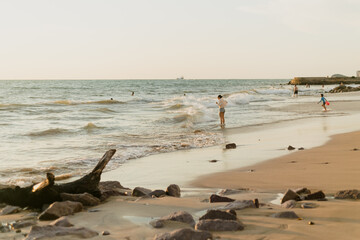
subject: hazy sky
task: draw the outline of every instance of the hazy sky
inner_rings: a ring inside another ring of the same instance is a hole
[[[360,0],[30,0],[0,0],[0,79],[113,79],[174,78],[182,76],[189,78],[290,78],[296,76],[323,76],[339,73],[351,76],[360,68]]]

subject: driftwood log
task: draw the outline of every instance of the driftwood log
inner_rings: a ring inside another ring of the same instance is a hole
[[[105,153],[96,166],[90,173],[79,179],[72,182],[57,185],[55,182],[55,176],[51,173],[47,173],[47,179],[37,184],[27,187],[21,189],[18,185],[14,188],[6,188],[0,189],[0,202],[8,204],[22,207],[41,208],[45,204],[50,204],[56,201],[61,201],[60,193],[66,193],[77,194],[86,192],[100,198],[101,197],[101,193],[98,187],[102,172],[105,167],[115,153],[116,149],[111,149]]]

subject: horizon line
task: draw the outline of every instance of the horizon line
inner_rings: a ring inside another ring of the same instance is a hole
[[[0,81],[33,81],[60,80],[73,80],[71,81],[78,80],[82,81],[87,80],[119,80],[291,80],[291,78],[186,78],[182,79],[170,78],[121,78],[117,79],[113,78],[103,78],[105,79],[97,78],[88,78],[90,79],[82,78],[73,78],[75,79],[70,78],[60,79],[62,78],[57,78],[53,79],[49,78],[50,79],[0,79]]]

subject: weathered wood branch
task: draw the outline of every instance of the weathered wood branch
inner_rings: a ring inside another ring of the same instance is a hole
[[[61,201],[60,193],[70,193],[74,194],[87,192],[99,198],[101,195],[98,185],[100,181],[102,172],[117,150],[111,149],[106,152],[95,167],[90,173],[75,181],[59,185],[55,184],[55,176],[51,173],[47,173],[47,179],[40,183],[28,187],[22,188],[17,186],[14,188],[6,188],[0,189],[0,202],[23,207],[41,208],[45,204],[49,204],[57,201]]]

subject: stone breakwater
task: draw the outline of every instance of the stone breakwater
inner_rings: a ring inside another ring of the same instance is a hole
[[[294,85],[307,85],[305,84],[314,85],[334,85],[343,83],[344,84],[360,84],[360,77],[339,77],[335,78],[325,77],[294,77],[289,83],[289,84]]]

